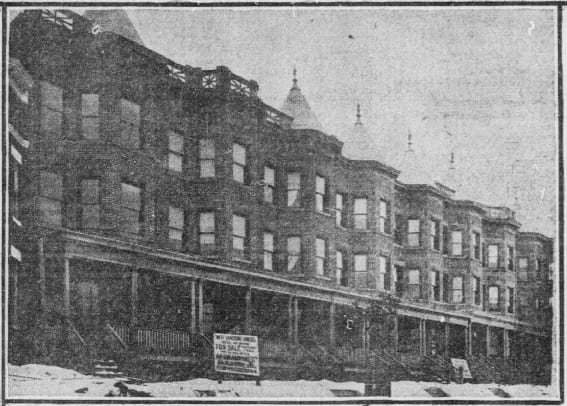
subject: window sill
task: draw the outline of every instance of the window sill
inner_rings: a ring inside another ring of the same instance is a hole
[[[332,217],[331,213],[330,212],[322,211],[315,210],[314,212],[317,214],[330,218]]]
[[[327,276],[323,275],[316,274],[315,273],[314,278],[327,281],[332,281],[333,279]]]
[[[362,233],[371,233],[375,232],[371,229],[357,229],[356,228],[352,229],[353,232]]]
[[[241,263],[246,264],[251,264],[252,262],[251,260],[244,258],[232,256],[232,261]]]

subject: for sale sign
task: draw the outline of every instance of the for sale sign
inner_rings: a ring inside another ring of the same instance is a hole
[[[257,336],[222,334],[214,333],[214,363],[216,372],[223,372],[250,375],[259,376],[259,357],[258,340]]]

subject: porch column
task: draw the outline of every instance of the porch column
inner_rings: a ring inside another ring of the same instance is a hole
[[[38,249],[39,263],[38,267],[39,273],[40,302],[40,308],[43,313],[46,309],[46,280],[45,265],[44,242],[44,238],[40,237],[38,241]]]
[[[444,330],[445,331],[444,338],[444,355],[447,359],[450,355],[449,350],[449,346],[450,338],[449,340],[450,332],[450,327],[449,323],[445,323]]]
[[[423,356],[426,352],[426,320],[422,319],[419,319],[419,354]]]
[[[203,282],[202,280],[198,280],[197,284],[198,306],[198,329],[200,333],[204,333],[203,318]]]
[[[66,317],[70,317],[71,312],[70,305],[70,260],[67,256],[64,259],[64,292],[63,296],[64,308],[64,313]]]
[[[510,345],[509,334],[509,330],[505,329],[503,329],[503,355],[505,359],[509,358],[510,352]]]
[[[469,319],[465,334],[466,341],[465,346],[466,344],[466,351],[465,353],[467,357],[473,356],[472,355],[472,323]]]
[[[293,308],[294,316],[293,318],[294,322],[293,329],[294,333],[293,334],[294,342],[295,344],[299,344],[299,336],[298,332],[299,328],[299,310],[298,299],[299,298],[295,297],[293,298],[294,304]]]
[[[131,322],[132,326],[136,326],[138,323],[138,294],[139,276],[139,272],[136,270],[132,271],[131,298]]]
[[[190,285],[191,308],[190,329],[191,336],[195,338],[197,331],[196,320],[197,310],[196,305],[197,307],[196,294],[196,282],[195,280],[191,280]]]
[[[395,354],[399,351],[399,330],[398,323],[399,325],[399,320],[397,315],[394,315],[394,323],[393,342],[393,348]]]
[[[251,303],[252,295],[252,291],[251,287],[247,287],[247,289],[245,293],[245,324],[244,328],[245,334],[250,334],[251,322],[251,311],[252,301]]]
[[[491,345],[491,341],[490,326],[487,325],[486,328],[486,355],[487,357],[491,355],[491,350],[490,352]]]
[[[288,340],[289,344],[294,343],[294,334],[293,330],[294,324],[293,301],[293,297],[291,295],[288,300]]]
[[[335,320],[336,306],[334,302],[330,302],[329,313],[329,343],[331,348],[334,348],[336,344],[335,327]]]
[[[363,353],[366,354],[368,353],[368,341],[366,323],[366,318],[363,317],[362,320],[362,326],[361,330],[362,336],[362,345]]]

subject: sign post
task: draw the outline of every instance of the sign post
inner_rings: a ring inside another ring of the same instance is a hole
[[[256,376],[258,381],[260,376],[259,363],[259,349],[257,336],[226,334],[222,334],[214,333],[214,364],[216,372]]]

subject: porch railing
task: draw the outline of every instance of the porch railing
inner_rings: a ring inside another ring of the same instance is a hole
[[[132,330],[132,328],[122,326],[118,327],[113,327],[113,328],[117,335],[123,342],[127,343],[131,341],[130,338],[135,331],[135,346],[141,349],[150,350],[167,351],[165,350],[173,351],[188,350],[192,348],[191,333],[164,329],[138,329]]]

